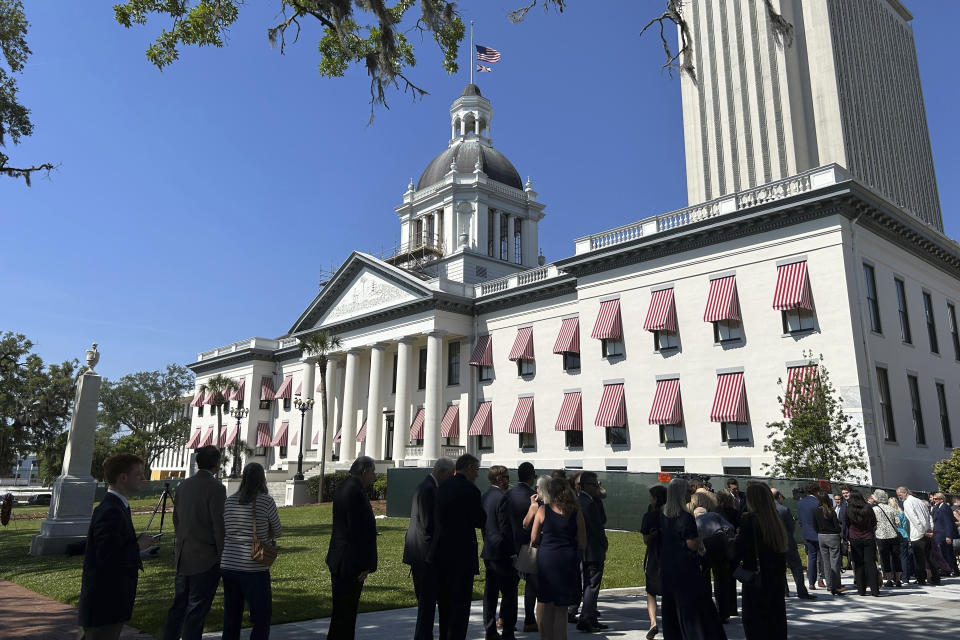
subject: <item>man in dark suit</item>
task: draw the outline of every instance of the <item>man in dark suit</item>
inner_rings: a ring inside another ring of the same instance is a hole
[[[737,478],[729,478],[727,481],[727,487],[734,499],[734,505],[741,515],[746,511],[746,497],[744,493],[739,490],[739,484]]]
[[[196,459],[199,469],[197,473],[180,484],[175,495],[173,519],[176,537],[175,556],[176,575],[174,601],[168,612],[163,636],[164,640],[201,640],[204,623],[220,581],[220,562],[224,541],[224,507],[226,496],[225,487],[215,476],[220,460],[218,447],[207,445],[197,450]]]
[[[804,583],[802,563],[798,553],[795,535],[795,520],[788,507],[783,504],[785,496],[775,487],[771,489],[773,495],[777,512],[784,525],[787,535],[786,562],[792,573],[795,582],[798,598],[814,600],[816,596],[810,594]]]
[[[81,640],[115,640],[120,637],[124,623],[131,618],[138,581],[138,571],[142,569],[141,552],[154,544],[152,537],[145,534],[138,538],[133,526],[128,498],[139,490],[145,479],[142,459],[132,454],[120,454],[109,458],[103,463],[104,475],[108,483],[107,493],[93,512],[86,542],[79,602],[79,623],[82,628]]]
[[[519,577],[512,563],[517,553],[505,495],[509,484],[509,472],[505,466],[495,465],[488,470],[489,489],[481,498],[486,517],[482,531],[483,543],[481,554],[485,567],[485,578],[483,608],[483,616],[486,640],[496,640],[499,636],[497,632],[497,603],[502,594],[500,613],[503,629],[503,640],[513,640],[517,616],[518,588]]]
[[[820,490],[818,484],[814,482],[806,486],[806,495],[797,502],[798,518],[801,528],[801,534],[805,544],[808,565],[807,572],[808,585],[810,590],[816,589],[816,583],[818,575],[818,567],[822,567],[822,560],[819,553],[819,538],[814,526],[814,515],[819,503],[818,495]],[[824,587],[825,583],[821,581],[819,586]]]
[[[515,543],[517,549],[530,543],[530,529],[524,529],[523,521],[530,508],[532,497],[536,495],[536,473],[533,465],[529,462],[524,462],[518,466],[518,475],[519,483],[510,489],[506,495],[507,506]],[[537,574],[519,574],[525,581],[524,608],[524,624],[523,631],[528,632],[538,632],[536,617]]]
[[[332,532],[326,559],[326,563],[331,573],[332,589],[332,612],[327,638],[331,640],[353,640],[359,601],[364,581],[369,574],[375,572],[377,567],[377,535],[374,517],[367,492],[375,479],[375,461],[367,456],[360,456],[352,464],[349,477],[340,483],[334,494]]]
[[[438,593],[440,640],[464,640],[467,630],[474,577],[479,574],[476,529],[483,527],[486,517],[482,506],[480,490],[474,485],[479,472],[479,459],[469,454],[464,454],[456,460],[454,476],[441,485],[437,492],[435,533],[430,558],[437,568],[439,575],[439,589]]]
[[[432,640],[434,621],[437,604],[438,570],[428,559],[435,532],[435,506],[437,490],[453,473],[454,465],[453,461],[447,458],[439,458],[435,464],[432,472],[418,485],[412,500],[410,521],[405,537],[402,561],[411,567],[411,572],[418,604],[417,621],[413,640]]]
[[[943,574],[957,576],[958,572],[956,559],[953,547],[953,541],[957,536],[957,526],[951,509],[943,493],[937,492],[932,495],[934,505],[931,514],[934,527],[933,534],[933,544],[938,546],[942,556],[948,568],[947,573]]]
[[[582,562],[583,590],[582,607],[577,629],[586,632],[593,632],[609,628],[597,621],[597,602],[602,579],[608,542],[605,532],[606,515],[602,501],[605,497],[596,473],[586,470],[580,474],[580,492],[578,497],[586,528],[587,543]]]

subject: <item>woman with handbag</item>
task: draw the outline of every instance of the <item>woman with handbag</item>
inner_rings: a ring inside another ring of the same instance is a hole
[[[872,508],[858,491],[853,491],[850,495],[846,514],[849,531],[851,559],[854,565],[855,579],[859,595],[865,595],[868,588],[873,596],[880,596],[880,585],[876,562],[876,547],[875,530],[877,526],[877,518]]]
[[[223,640],[235,640],[239,638],[245,602],[249,608],[252,625],[251,640],[264,640],[269,638],[272,612],[272,595],[269,568],[276,557],[277,549],[274,539],[280,535],[282,528],[274,500],[269,496],[263,467],[257,463],[248,463],[243,470],[239,491],[227,498],[224,509],[225,539],[221,560],[224,600]]]
[[[786,564],[787,532],[777,512],[770,488],[765,483],[756,482],[749,485],[746,492],[747,512],[743,515],[736,541],[736,555],[741,564],[735,575],[743,583],[741,616],[746,640],[787,640],[787,624],[785,603],[786,575],[784,568]]]
[[[897,530],[898,514],[888,503],[888,495],[883,489],[876,489],[873,494],[876,503],[873,508],[877,522],[875,534],[884,579],[886,587],[902,586],[901,578],[902,570],[900,559],[900,545],[899,534]]]
[[[647,512],[642,520],[640,533],[644,536],[645,551],[643,566],[645,573],[645,588],[650,626],[646,636],[647,640],[651,640],[660,632],[657,623],[657,596],[662,595],[661,576],[659,564],[659,533],[660,511],[665,504],[667,492],[666,487],[658,484],[649,488],[650,501]]]
[[[674,478],[668,485],[665,503],[659,516],[659,561],[662,591],[661,615],[664,640],[726,640],[726,636],[707,584],[703,580],[700,568],[698,531],[694,517],[686,509],[688,494],[688,481],[682,478]]]

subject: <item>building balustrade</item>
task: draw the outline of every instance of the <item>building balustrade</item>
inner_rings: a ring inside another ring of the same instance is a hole
[[[441,457],[449,458],[455,460],[467,452],[465,446],[445,445],[441,445],[440,452]]]
[[[405,459],[418,458],[423,458],[423,446],[405,446]]]

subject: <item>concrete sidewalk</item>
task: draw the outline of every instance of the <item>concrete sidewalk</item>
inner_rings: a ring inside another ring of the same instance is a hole
[[[789,638],[800,640],[928,640],[932,638],[955,638],[960,627],[960,579],[944,579],[941,587],[909,585],[899,589],[886,587],[879,598],[855,595],[851,572],[846,571],[843,582],[854,595],[836,597],[819,590],[817,601],[802,601],[792,596],[787,601]],[[642,640],[649,628],[644,591],[640,588],[603,590],[600,599],[601,621],[611,628],[595,634],[579,633],[573,624],[568,627],[568,637],[572,639],[593,639]],[[395,640],[412,637],[416,618],[416,608],[359,614],[356,637],[360,640]],[[271,640],[313,640],[326,637],[329,618],[273,626]],[[482,605],[479,601],[472,603],[468,640],[483,640]],[[725,626],[729,640],[741,640],[745,637],[739,618],[734,618]],[[517,639],[539,639],[538,634],[517,632]],[[217,632],[203,635],[210,640],[221,637]],[[249,639],[249,629],[245,629],[241,637]]]

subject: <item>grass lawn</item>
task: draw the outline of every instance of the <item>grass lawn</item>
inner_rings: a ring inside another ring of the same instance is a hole
[[[273,590],[273,624],[330,616],[330,575],[324,563],[332,518],[330,504],[279,509],[284,530],[280,542],[283,551],[271,571]],[[83,557],[32,557],[28,552],[31,537],[39,532],[40,519],[12,521],[0,534],[0,577],[62,602],[76,605],[79,595]],[[409,520],[401,518],[377,519],[379,568],[366,582],[360,604],[361,612],[414,606],[416,602],[408,566],[401,563],[403,539]],[[175,573],[173,565],[172,522],[168,518],[160,558],[146,562],[141,576],[131,625],[158,636],[167,610],[172,600]],[[603,582],[603,588],[643,585],[642,565],[644,545],[639,533],[609,532],[610,545]],[[219,592],[207,621],[206,631],[220,630],[222,621],[222,599]],[[133,519],[138,532],[146,525],[150,514],[134,514]],[[474,584],[474,599],[482,597],[483,577],[481,573]]]

